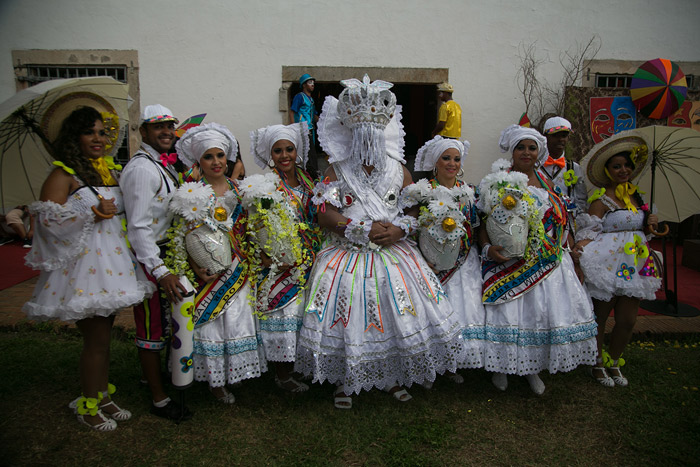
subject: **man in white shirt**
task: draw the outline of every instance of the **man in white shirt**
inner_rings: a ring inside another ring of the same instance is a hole
[[[575,216],[580,212],[587,212],[587,191],[583,171],[578,163],[565,157],[565,148],[572,130],[570,121],[557,116],[548,119],[544,124],[543,133],[547,140],[548,155],[542,166],[543,171],[555,185],[561,189],[561,193],[566,196],[569,202],[569,209]],[[570,204],[575,203],[575,207]]]
[[[179,420],[191,418],[190,412],[168,397],[164,390],[161,374],[160,351],[168,346],[169,334],[169,301],[180,300],[186,290],[177,277],[171,274],[163,262],[167,240],[166,233],[172,222],[173,215],[167,208],[173,194],[179,185],[178,173],[172,166],[177,160],[176,154],[170,152],[176,140],[175,125],[178,121],[166,107],[157,104],[145,107],[141,117],[140,133],[143,141],[139,150],[131,159],[122,172],[120,183],[123,195],[128,225],[128,239],[136,256],[150,280],[161,288],[151,298],[134,307],[134,315],[136,326],[136,339],[142,370],[152,394],[151,413],[164,418]],[[160,291],[164,293],[167,299],[161,298]]]

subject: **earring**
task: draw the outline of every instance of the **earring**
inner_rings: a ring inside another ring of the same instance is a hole
[[[438,176],[437,175],[437,171],[436,167],[434,167],[433,172],[434,177]]]
[[[464,171],[463,167],[460,167],[460,171],[458,172],[457,177],[461,178],[462,177],[464,176]]]
[[[271,159],[269,160],[268,161],[268,165],[270,168],[274,168],[275,165],[273,160]]]

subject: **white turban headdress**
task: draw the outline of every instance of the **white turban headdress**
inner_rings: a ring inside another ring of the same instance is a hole
[[[295,147],[297,151],[297,164],[305,169],[309,151],[309,130],[306,121],[288,125],[273,125],[250,132],[251,144],[251,152],[257,165],[263,168],[267,167],[271,158],[271,150],[275,143],[281,140],[289,140]]]
[[[217,123],[207,123],[189,129],[178,141],[175,147],[179,158],[190,167],[199,161],[204,153],[211,148],[218,148],[224,151],[228,160],[236,161],[238,149],[238,142],[231,132],[224,126]]]
[[[447,149],[454,148],[458,150],[461,157],[466,157],[470,144],[467,140],[463,141],[447,138],[437,135],[431,140],[425,143],[418,151],[414,166],[414,171],[432,171],[438,159]]]
[[[513,151],[520,141],[528,139],[535,141],[538,147],[538,163],[542,164],[547,153],[546,146],[546,138],[536,130],[513,124],[502,131],[499,140],[499,145],[501,152],[508,153],[512,155]]]

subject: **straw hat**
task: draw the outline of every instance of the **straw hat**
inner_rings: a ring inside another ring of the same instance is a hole
[[[611,181],[605,172],[605,165],[610,158],[620,153],[627,152],[635,152],[633,159],[635,167],[629,179],[633,180],[640,175],[646,164],[648,157],[647,143],[644,139],[638,136],[621,136],[607,139],[599,143],[591,149],[581,163],[584,168],[588,181],[593,185],[601,187]]]
[[[442,92],[453,93],[454,89],[452,85],[447,82],[443,82],[443,83],[438,84],[437,89]]]
[[[105,121],[105,128],[109,142],[108,143],[108,155],[114,155],[119,146],[124,135],[125,126],[123,122],[119,122],[119,117],[114,107],[105,99],[97,94],[87,91],[80,91],[67,94],[54,101],[44,113],[39,124],[43,133],[50,142],[54,142],[57,138],[64,120],[75,110],[81,107],[92,107],[102,114]],[[51,154],[52,149],[44,142],[47,149]]]

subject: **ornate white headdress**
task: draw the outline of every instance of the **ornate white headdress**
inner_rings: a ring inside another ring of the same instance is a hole
[[[540,134],[537,130],[513,124],[506,128],[502,131],[499,140],[499,147],[502,152],[512,154],[514,149],[520,141],[527,139],[534,140],[538,147],[538,162],[539,164],[543,163],[546,158],[547,153],[546,140],[544,136]]]
[[[467,141],[461,141],[454,139],[447,138],[437,135],[431,140],[425,143],[418,151],[414,165],[414,171],[432,171],[438,159],[447,149],[454,148],[458,150],[461,157],[465,157],[471,144]]]
[[[306,121],[288,125],[273,125],[250,132],[251,144],[251,152],[257,165],[265,169],[271,159],[271,152],[272,148],[277,141],[284,140],[288,140],[292,142],[297,150],[297,165],[305,168],[310,147],[309,144],[309,130]]]
[[[202,156],[207,150],[215,147],[223,150],[226,154],[228,160],[236,161],[238,149],[238,142],[231,132],[224,126],[217,123],[208,123],[189,129],[178,141],[175,147],[179,157],[187,166],[191,166],[198,162]]]
[[[329,162],[332,163],[351,158],[357,160],[358,164],[382,166],[385,155],[403,163],[404,130],[401,121],[401,106],[396,106],[396,96],[389,90],[394,84],[379,80],[371,82],[369,76],[365,74],[362,82],[356,79],[341,80],[341,84],[345,87],[337,100],[331,96],[326,97],[318,125],[319,140],[325,152],[329,154]]]

